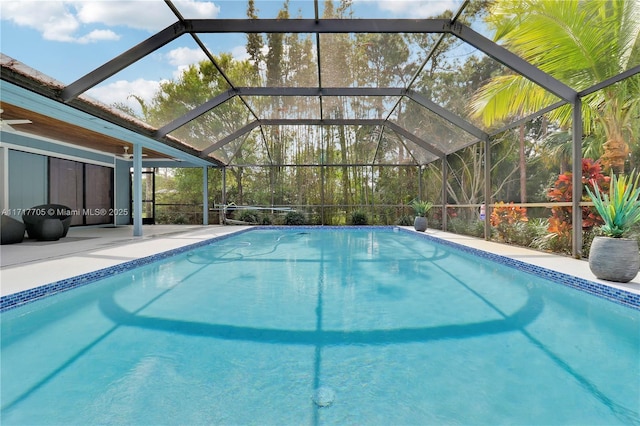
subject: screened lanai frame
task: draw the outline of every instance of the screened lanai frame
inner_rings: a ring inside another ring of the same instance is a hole
[[[179,3],[166,0],[165,4],[175,14],[176,22],[63,88],[59,95],[60,100],[69,103],[101,83],[175,41],[189,39],[191,45],[197,45],[228,85],[227,91],[209,94],[206,100],[187,111],[178,111],[163,122],[149,124],[156,128],[152,136],[162,142],[167,136],[176,138],[198,152],[199,157],[210,162],[214,167],[243,166],[252,167],[260,164],[231,164],[237,147],[225,155],[220,155],[226,146],[240,145],[252,131],[265,140],[268,133],[264,130],[273,126],[316,126],[322,128],[334,126],[369,126],[379,134],[388,133],[412,144],[411,148],[423,150],[423,155],[412,155],[418,169],[439,159],[442,163],[442,199],[446,200],[444,184],[447,172],[447,156],[474,144],[483,143],[488,154],[492,136],[565,104],[573,106],[573,164],[581,164],[581,99],[590,93],[640,72],[637,66],[596,86],[578,91],[555,79],[458,20],[470,2],[464,1],[451,19],[368,19],[320,18],[320,0],[313,0],[315,17],[287,19],[193,19],[183,15]],[[417,81],[442,39],[453,38],[498,62],[512,72],[519,73],[557,97],[558,101],[536,113],[497,130],[482,128],[472,123],[469,118],[448,110],[420,90]],[[263,81],[251,86],[235,82],[208,47],[215,36],[225,34],[269,34],[298,35],[308,38],[314,48],[308,68],[316,71],[308,86],[268,85]],[[384,38],[394,34],[437,35],[424,49],[426,56],[414,62],[405,74],[386,86],[362,86],[352,81],[338,87],[340,72],[327,70],[326,46],[336,45],[339,37],[377,36]],[[194,138],[189,126],[197,126],[199,120],[221,120],[215,115],[225,107],[245,109],[241,119],[201,139]],[[363,104],[381,100],[377,114],[358,115],[353,111],[332,107],[347,103],[344,99],[364,99]],[[408,121],[397,112],[410,107],[420,110],[422,119],[417,122]],[[376,163],[375,156],[366,161],[359,159],[352,163],[372,166],[401,165],[392,161]],[[580,230],[580,200],[572,200],[574,226]],[[573,232],[572,248],[574,256],[580,256],[581,233]],[[485,163],[485,200],[490,200],[490,165]],[[436,131],[424,132],[420,125],[425,120],[437,124]],[[581,188],[580,173],[573,173],[573,188]],[[441,204],[443,225],[446,230],[446,201]],[[297,166],[329,166],[321,161],[316,164],[297,164]],[[268,156],[270,166],[285,166]],[[488,213],[485,222],[485,236],[489,235]],[[273,108],[289,104],[295,104],[296,108]],[[134,152],[139,161],[140,150]]]

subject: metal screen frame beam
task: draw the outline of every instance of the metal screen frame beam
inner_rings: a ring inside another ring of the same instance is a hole
[[[284,88],[280,87],[238,87],[221,94],[174,120],[157,131],[155,137],[162,137],[213,109],[235,96],[330,96],[405,96],[464,131],[481,140],[486,140],[489,135],[465,120],[426,98],[426,97],[414,91],[401,88],[373,88],[333,87],[329,88],[297,87]],[[353,119],[360,122],[344,123],[331,123],[329,119],[320,119],[315,123],[308,122],[303,124],[321,125],[326,124],[368,124],[363,120]],[[269,118],[259,122],[268,125]],[[390,123],[383,120],[380,124]]]
[[[573,103],[572,154],[572,213],[572,257],[580,259],[582,255],[582,210],[580,206],[582,190],[582,136],[583,128],[581,107],[583,102],[580,97],[576,97]]]
[[[314,87],[240,87],[234,88],[237,94],[243,96],[395,96],[399,97],[407,94],[407,90],[403,88],[393,87],[384,87],[380,88],[368,87]]]
[[[499,135],[499,134],[519,126],[535,119],[551,111],[563,106],[567,104],[567,101],[562,100],[539,110],[538,111],[520,119],[512,122],[490,133],[489,136],[492,137]]]
[[[640,64],[627,70],[613,77],[607,79],[580,92],[578,94],[581,98],[604,88],[633,76],[636,74],[640,74]]]
[[[572,103],[576,98],[577,92],[526,61],[463,24],[446,19],[368,19],[356,20],[334,19],[293,19],[289,20],[269,19],[181,19],[150,37],[132,48],[65,87],[59,96],[67,102],[154,51],[185,34],[212,33],[319,33],[433,33],[452,34],[564,100]],[[277,96],[326,96],[406,96],[451,123],[481,140],[486,140],[488,135],[468,122],[417,93],[403,88],[322,88],[319,84],[317,88],[234,88],[214,98],[161,128],[155,134],[159,138],[207,112],[236,95]],[[303,122],[290,121],[279,123],[267,120],[246,126],[233,134],[241,135],[260,124],[305,124],[316,125],[349,124],[360,125],[369,124],[364,120],[355,120],[339,123],[321,119]],[[386,120],[383,124],[432,153],[441,157],[445,154],[434,146],[393,123]],[[233,139],[231,135],[200,152],[200,157],[206,157],[209,153]],[[634,73],[635,69],[626,73]]]
[[[184,19],[176,22],[87,74],[64,88],[61,93],[61,99],[66,103],[142,58],[186,33],[192,34],[197,33],[321,33],[439,33],[449,32],[450,21],[446,19],[378,19],[349,20],[341,19],[295,19],[291,20],[265,19]]]
[[[361,87],[327,87],[323,88],[307,87],[237,87],[236,94],[244,96],[359,96],[372,96],[407,97],[470,134],[482,140],[487,138],[488,134],[460,117],[430,100],[423,95],[415,91],[402,88],[388,87],[381,88]]]
[[[202,179],[203,177],[203,192],[202,196],[203,206],[203,225],[208,225],[209,223],[208,214],[209,216],[208,195],[208,169],[207,165],[202,167],[203,174]]]
[[[235,96],[236,96],[236,90],[231,89],[215,97],[191,110],[182,116],[172,121],[156,131],[154,136],[157,138],[161,138],[180,127],[194,120],[227,101]]]
[[[205,157],[209,154],[259,126],[290,125],[318,125],[322,126],[329,125],[337,125],[341,126],[348,125],[360,125],[383,126],[388,127],[397,133],[438,157],[442,157],[444,153],[433,145],[411,133],[393,122],[387,122],[383,119],[284,119],[266,119],[249,123],[235,132],[214,143],[201,151],[201,157]]]
[[[433,145],[406,130],[395,123],[386,121],[383,119],[325,119],[321,120],[307,119],[270,119],[266,120],[260,120],[260,125],[336,125],[340,126],[349,125],[369,125],[373,126],[378,125],[386,126],[405,138],[410,140],[429,152],[439,157],[444,156],[443,152]]]
[[[319,125],[323,126],[326,125],[383,125],[388,124],[382,119],[348,119],[344,118],[328,119],[289,119],[278,118],[274,119],[265,119],[259,120],[261,125]]]
[[[449,32],[450,20],[446,19],[186,19],[187,32],[204,33],[328,33],[438,33]]]
[[[180,127],[197,118],[236,96],[311,96],[396,96],[400,97],[406,94],[406,90],[402,88],[364,88],[342,87],[321,88],[311,87],[238,87],[227,91],[215,97],[193,109],[157,130],[154,137],[161,138]]]
[[[481,140],[486,140],[489,135],[485,132],[453,113],[430,100],[423,95],[411,90],[407,91],[407,97],[424,107],[428,109],[437,115],[459,128]]]
[[[458,23],[449,25],[449,32],[462,40],[468,44],[478,49],[499,62],[508,67],[552,93],[561,98],[569,102],[573,102],[577,95],[577,91],[568,86],[501,46],[492,41],[465,25]]]
[[[207,157],[210,153],[233,141],[238,138],[262,124],[258,121],[253,121],[227,136],[206,148],[201,151],[200,157],[203,158]]]
[[[385,126],[391,129],[395,132],[409,140],[410,140],[429,152],[438,157],[441,157],[445,155],[443,151],[440,150],[431,144],[427,142],[393,122],[386,122]]]
[[[441,162],[442,184],[441,191],[442,205],[441,209],[442,223],[442,231],[447,232],[447,223],[448,219],[447,212],[447,206],[448,194],[447,190],[448,172],[448,163],[447,156],[443,155],[441,158]]]
[[[484,173],[485,183],[483,193],[484,191],[484,204],[485,208],[484,229],[484,239],[489,242],[491,235],[491,225],[490,218],[492,209],[490,208],[490,204],[492,204],[491,195],[491,141],[488,139],[484,141],[484,153],[485,157],[484,162]]]
[[[118,56],[99,67],[72,83],[66,86],[62,91],[60,97],[64,102],[68,102],[84,92],[95,86],[123,69],[186,33],[186,27],[179,21],[159,32]]]

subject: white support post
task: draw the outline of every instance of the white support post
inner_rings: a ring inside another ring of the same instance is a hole
[[[133,198],[134,202],[133,208],[134,220],[133,236],[142,236],[142,146],[139,144],[134,144],[133,157],[133,167],[134,171],[133,176],[133,188],[134,194]]]

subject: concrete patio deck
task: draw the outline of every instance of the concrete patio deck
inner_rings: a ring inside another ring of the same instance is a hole
[[[18,244],[0,246],[0,295],[4,296],[104,268],[216,237],[244,230],[247,226],[231,226],[213,225],[205,226],[183,225],[149,225],[143,227],[143,237],[133,237],[132,226],[105,227],[77,227],[71,228],[67,237],[56,242],[43,242],[31,240]],[[613,283],[596,279],[589,269],[587,261],[574,259],[569,257],[535,251],[519,247],[491,242],[476,238],[429,229],[426,234],[445,240],[508,257],[549,269],[631,292],[640,295],[640,274],[628,284]]]
[[[148,256],[238,231],[247,228],[242,226],[226,226],[216,225],[208,226],[186,225],[143,225],[143,237],[133,237],[133,226],[85,227],[72,227],[66,237],[57,241],[46,242],[26,239],[23,243],[0,246],[0,295],[3,296],[112,266],[139,258]]]

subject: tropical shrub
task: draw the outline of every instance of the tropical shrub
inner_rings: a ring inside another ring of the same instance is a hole
[[[457,234],[466,235],[477,237],[482,237],[484,234],[484,221],[477,220],[473,220],[469,221],[456,215],[450,218],[447,222],[447,231],[452,232]]]
[[[259,223],[259,214],[257,211],[253,210],[242,210],[238,216],[238,220],[254,224],[255,223]]]
[[[350,218],[350,224],[353,225],[367,225],[368,223],[368,218],[366,213],[360,210],[355,210],[357,211],[352,212]]]
[[[296,211],[290,211],[285,215],[284,222],[285,225],[304,225],[306,221],[304,214]]]
[[[263,214],[260,219],[259,223],[262,225],[272,225],[273,221],[273,218],[268,214]]]
[[[515,206],[513,202],[506,204],[503,202],[497,202],[491,212],[490,221],[491,225],[495,228],[498,233],[499,239],[506,242],[514,242],[523,227],[518,224],[529,221],[528,220],[526,212],[526,208]]]
[[[406,215],[402,215],[404,216],[399,217],[396,222],[396,225],[401,226],[409,226],[413,225],[414,219],[412,216]]]
[[[570,246],[572,226],[572,207],[568,206],[560,206],[551,208],[552,214],[549,220],[548,232],[557,239],[559,244]],[[601,188],[608,188],[609,182],[609,178],[602,175],[602,167],[599,161],[595,161],[585,157],[582,161],[582,177],[583,193],[581,199],[583,201],[589,201],[587,190],[592,188],[596,184]],[[547,193],[548,200],[555,202],[571,202],[573,194],[572,177],[572,172],[566,172],[558,176],[554,185]],[[582,208],[582,225],[583,231],[591,230],[593,227],[601,225],[603,223],[602,219],[594,207],[586,206]]]

